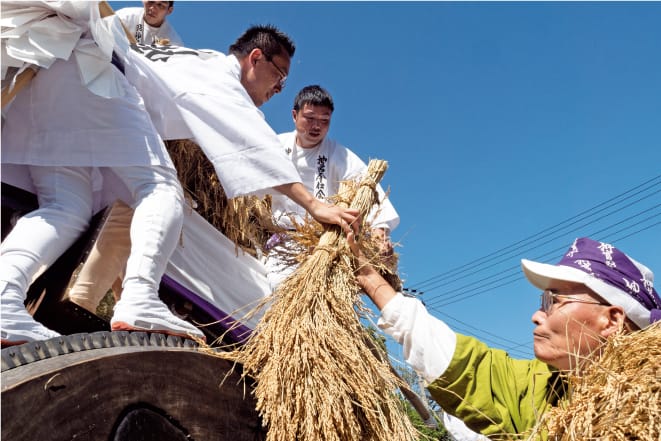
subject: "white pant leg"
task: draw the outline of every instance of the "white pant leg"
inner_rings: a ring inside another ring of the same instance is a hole
[[[183,192],[175,171],[164,167],[151,167],[134,166],[132,167],[116,167],[111,170],[127,185],[135,200],[133,216],[130,229],[131,249],[127,263],[123,286],[123,297],[132,293],[153,294],[158,293],[158,286],[166,268],[169,258],[176,248],[183,225]]]
[[[175,249],[182,230],[183,222],[183,192],[173,168],[153,167],[131,167],[113,168],[113,172],[123,180],[133,195],[136,201],[130,229],[131,249],[127,263],[121,298],[115,305],[110,328],[114,330],[146,330],[184,336],[192,335],[204,339],[204,334],[193,325],[175,316],[158,297],[158,287],[168,261]]]
[[[88,227],[92,212],[91,167],[82,167],[29,166],[29,170],[37,193],[39,208],[21,218],[0,246],[0,280],[16,286],[23,296],[31,283],[63,253],[67,250]]]

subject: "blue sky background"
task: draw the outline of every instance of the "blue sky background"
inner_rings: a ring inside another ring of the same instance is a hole
[[[170,19],[188,47],[225,50],[250,25],[272,23],[291,35],[297,46],[286,89],[263,107],[267,120],[277,132],[293,130],[290,111],[295,93],[305,85],[320,84],[333,94],[336,108],[329,134],[364,158],[388,159],[390,167],[383,180],[403,221],[392,236],[399,242],[400,268],[408,288],[418,289],[432,312],[459,332],[474,335],[519,357],[532,357],[531,314],[538,308],[539,292],[525,281],[519,268],[520,258],[556,262],[577,236],[588,236],[612,243],[661,274],[661,2],[191,2],[177,1]],[[110,2],[114,9],[141,4],[137,2]]]

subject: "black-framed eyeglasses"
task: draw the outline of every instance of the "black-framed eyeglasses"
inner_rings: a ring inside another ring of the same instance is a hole
[[[265,55],[265,57],[277,70],[281,78],[280,77],[279,84],[281,89],[284,89],[286,81],[288,76],[272,59],[272,58]]]
[[[566,295],[557,293],[551,290],[546,290],[540,295],[541,303],[541,310],[547,314],[550,312],[557,299],[559,298],[564,301],[563,304],[573,302],[589,304],[601,305],[605,305],[607,304],[594,300],[587,300],[574,297],[570,295]]]

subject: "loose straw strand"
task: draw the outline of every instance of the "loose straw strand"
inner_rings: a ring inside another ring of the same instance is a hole
[[[256,385],[253,391],[263,423],[268,427],[267,441],[284,440],[327,441],[376,440],[414,440],[418,437],[394,392],[400,383],[390,370],[386,357],[376,357],[365,343],[366,333],[355,310],[362,307],[352,265],[354,259],[339,228],[327,225],[313,252],[304,259],[296,271],[284,281],[270,298],[270,305],[245,347],[224,355],[242,364],[244,376],[255,378]],[[386,161],[370,161],[367,172],[367,186],[342,182],[339,194],[345,199],[337,204],[347,206],[347,200],[365,216],[377,201],[371,183],[380,181],[387,168]]]

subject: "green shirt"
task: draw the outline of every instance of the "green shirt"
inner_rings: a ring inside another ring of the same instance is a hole
[[[460,418],[468,427],[485,435],[495,438],[499,435],[506,439],[518,438],[511,436],[519,433],[522,437],[534,427],[542,413],[549,407],[557,403],[563,392],[563,385],[556,370],[548,365],[538,360],[517,360],[512,358],[504,351],[490,348],[476,339],[458,334],[456,348],[452,359],[444,374],[429,385],[431,394],[444,410]]]

